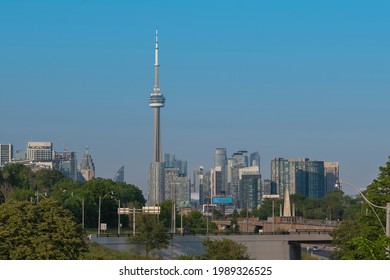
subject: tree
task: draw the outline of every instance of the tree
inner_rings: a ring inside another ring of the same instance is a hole
[[[348,196],[344,195],[344,194],[341,190],[335,189],[335,190],[328,192],[325,197],[321,200],[322,204],[322,209],[321,209],[326,218],[332,220],[343,219],[345,211],[351,204],[352,199]]]
[[[171,239],[171,235],[167,232],[162,221],[159,221],[157,217],[153,215],[146,215],[142,214],[136,217],[136,235],[130,239],[132,240],[130,241],[142,244],[145,250],[146,256],[149,256],[149,252],[155,249],[167,248],[169,244],[169,240]]]
[[[72,214],[63,208],[56,202],[50,199],[40,201],[37,205],[26,201],[17,202],[12,200],[0,205],[0,255],[4,258],[18,260],[22,259],[49,260],[75,260],[81,258],[87,247],[85,240],[85,236],[81,228],[76,222]]]
[[[57,183],[51,190],[51,196],[62,203],[65,208],[69,209],[81,223],[81,199],[84,198],[85,210],[85,227],[97,227],[98,213],[98,208],[99,196],[104,197],[107,193],[114,192],[113,196],[121,201],[121,207],[127,207],[129,206],[139,208],[144,205],[146,201],[140,189],[133,185],[124,183],[118,183],[108,179],[97,178],[90,181],[82,183],[74,181],[70,179],[65,179]],[[118,219],[117,212],[118,204],[115,199],[111,199],[111,195],[107,195],[102,201],[101,208],[101,221],[108,224],[108,226],[116,228]],[[129,219],[125,217],[121,217],[121,220],[124,225]]]
[[[197,211],[193,211],[187,215],[183,216],[183,225],[184,227],[189,229],[194,232],[197,230],[204,229],[207,227],[207,223],[206,219],[202,214],[202,213]]]
[[[239,215],[237,210],[235,208],[232,215],[232,218],[230,224],[231,231],[234,233],[237,232],[239,232],[239,228],[238,219]]]
[[[386,224],[386,214],[384,209],[380,209],[374,208],[377,216],[363,199],[359,198],[359,203],[353,205],[354,212],[350,213],[348,218],[342,222],[339,228],[332,233],[333,238],[333,242],[339,249],[332,257],[336,259],[359,259],[363,260],[378,259],[389,259],[385,249],[390,245],[390,239],[385,234],[383,226]],[[380,172],[378,178],[371,183],[363,193],[369,201],[378,206],[386,206],[386,203],[390,201],[390,161],[388,161],[384,167],[380,167]]]
[[[45,169],[41,170],[38,170],[34,175],[35,179],[35,183],[40,190],[44,191],[48,191],[56,184],[65,178],[65,177],[61,172],[57,170],[52,170]]]
[[[32,174],[31,169],[21,164],[6,164],[0,171],[0,202],[4,202],[11,198],[12,192],[15,188],[26,189],[30,188],[32,184],[32,179],[33,175]]]
[[[201,243],[205,246],[205,253],[201,258],[208,260],[247,260],[251,258],[247,252],[247,247],[243,244],[234,241],[229,239],[224,238],[221,240],[212,240],[208,238]]]
[[[172,217],[173,205],[173,201],[171,200],[165,200],[159,205],[160,207],[160,213],[159,218],[162,222],[163,221],[165,228],[171,228],[172,226]]]

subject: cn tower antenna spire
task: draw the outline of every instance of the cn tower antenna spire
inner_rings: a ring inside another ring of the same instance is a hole
[[[154,91],[157,92],[159,91],[159,60],[158,53],[159,49],[158,42],[158,30],[156,27],[156,36],[155,53],[155,80]]]

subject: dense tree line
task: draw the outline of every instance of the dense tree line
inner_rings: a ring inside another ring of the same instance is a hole
[[[306,197],[300,194],[294,194],[290,196],[290,203],[295,205],[295,215],[306,219],[337,220],[341,220],[350,215],[349,208],[350,207],[357,203],[357,201],[349,196],[345,195],[341,190],[336,189],[326,194],[324,198],[319,199]],[[265,200],[259,208],[252,211],[248,215],[264,220],[272,216],[272,200]],[[283,205],[283,200],[275,200],[275,216],[279,216],[280,205]],[[246,209],[240,212],[240,216],[246,217]]]
[[[54,170],[40,170],[34,173],[30,168],[20,164],[6,164],[0,171],[0,203],[10,200],[25,201],[33,202],[39,199],[51,198],[57,201],[65,208],[71,211],[79,223],[81,223],[82,215],[82,201],[84,201],[85,221],[85,227],[90,228],[97,228],[99,197],[102,197],[101,210],[101,221],[107,223],[109,227],[115,227],[117,220],[118,199],[121,201],[121,207],[135,207],[139,208],[144,205],[146,201],[140,189],[133,185],[124,183],[116,183],[109,179],[98,178],[83,183],[66,178],[61,172]],[[128,220],[124,217],[123,222],[128,224]]]
[[[29,167],[19,164],[8,164],[0,169],[0,241],[0,258],[7,259],[82,259],[84,254],[88,249],[86,242],[86,232],[81,228],[82,208],[82,202],[84,202],[85,222],[85,227],[97,228],[98,220],[98,209],[99,197],[101,197],[101,221],[116,228],[117,225],[117,211],[119,199],[122,207],[134,207],[139,208],[145,204],[145,200],[140,189],[131,184],[117,183],[109,179],[98,178],[84,183],[65,178],[63,174],[54,170],[41,170],[33,173]],[[122,223],[127,221],[124,216]]]
[[[87,250],[85,235],[81,227],[75,220],[72,214],[57,202],[51,199],[46,199],[36,204],[25,201],[20,201],[10,200],[0,205],[0,255],[2,259],[37,260],[72,260],[81,258]]]

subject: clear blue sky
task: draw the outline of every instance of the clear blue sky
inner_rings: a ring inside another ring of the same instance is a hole
[[[148,106],[148,98],[153,88],[154,40],[155,27],[159,27],[161,90],[166,98],[166,107],[162,109],[163,152],[175,153],[177,158],[188,160],[190,175],[197,164],[212,167],[215,147],[227,147],[229,156],[240,148],[261,153],[262,178],[270,178],[270,162],[273,157],[307,157],[314,160],[339,161],[342,178],[363,188],[377,176],[379,166],[384,165],[389,155],[390,75],[390,1],[260,1],[98,1],[94,0],[74,1],[14,1],[0,0],[0,90],[1,118],[0,143],[13,143],[16,149],[25,149],[27,141],[54,141],[56,150],[63,150],[61,138],[70,150],[77,150],[80,160],[85,146],[89,145],[95,163],[97,176],[112,178],[118,168],[125,164],[125,180],[146,190],[149,164],[152,159],[153,110]]]

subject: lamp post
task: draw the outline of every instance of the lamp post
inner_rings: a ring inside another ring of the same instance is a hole
[[[386,235],[390,237],[390,202],[387,203],[386,212],[387,212],[386,219]]]
[[[275,212],[274,214],[275,210],[275,200],[280,199],[280,196],[278,195],[273,194],[269,195],[263,195],[263,199],[271,199],[272,201],[272,234],[275,234]]]
[[[111,191],[107,193],[102,197],[103,196],[99,196],[98,214],[98,232],[97,236],[99,237],[100,233],[101,223],[101,203],[102,199],[104,199],[107,195],[111,194],[112,196],[114,193],[115,192]]]
[[[42,193],[40,193],[39,194],[38,189],[35,194],[35,197],[37,198],[35,198],[38,205],[39,200],[39,196],[41,196],[45,199],[47,198],[47,194],[46,192]],[[32,204],[33,200],[33,197],[30,197],[30,201]]]
[[[380,223],[385,234],[386,234],[386,230],[384,226],[377,213],[373,207],[381,209],[387,209],[388,207],[379,206],[374,204],[366,198],[366,196],[361,192],[359,188],[358,188],[353,184],[345,181],[340,180],[338,184],[336,181],[335,187],[337,188],[341,188],[341,184],[345,184],[353,187],[362,197],[365,201],[370,207],[373,211]],[[388,223],[389,217],[387,217],[386,222],[387,220],[387,225]],[[389,203],[388,204],[389,206]],[[387,226],[388,228],[388,225]]]
[[[367,199],[363,193],[357,187],[351,183],[344,181],[340,180],[340,183],[336,182],[335,187],[337,188],[341,188],[341,184],[346,184],[355,188],[358,192],[368,204],[378,219],[386,236],[389,237],[390,237],[390,202],[387,203],[386,207],[376,205]],[[384,226],[378,215],[374,209],[373,207],[375,207],[381,209],[385,209],[386,211],[386,229]],[[388,248],[388,249],[390,253],[390,248]]]
[[[184,235],[183,222],[183,209],[182,205],[180,209],[181,223],[181,235],[183,236]]]
[[[209,231],[209,204],[207,204],[206,219],[206,233],[208,237]]]
[[[113,195],[110,197],[115,200],[118,204],[118,228],[117,233],[119,238],[120,232],[120,215],[119,211],[120,205],[120,199],[118,199]]]
[[[358,192],[368,204],[371,208],[375,215],[378,219],[381,225],[383,230],[387,237],[390,237],[390,202],[387,202],[386,207],[376,205],[370,201],[365,196],[354,184],[343,181],[340,180],[340,183],[336,182],[335,188],[340,187],[341,189],[341,184],[345,184],[351,186],[357,190]],[[381,209],[385,209],[386,211],[386,230],[381,220],[376,212],[373,207],[375,207]],[[386,248],[389,252],[390,255],[390,247]]]

